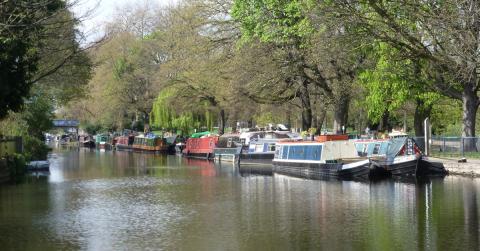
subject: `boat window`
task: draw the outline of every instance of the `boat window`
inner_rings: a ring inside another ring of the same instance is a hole
[[[357,154],[360,156],[367,156],[368,152],[367,151],[368,144],[358,143],[359,144],[355,144],[356,150],[357,150]]]
[[[373,150],[373,154],[379,154],[381,144],[377,143],[376,143]]]
[[[306,146],[306,149],[305,160],[319,160],[321,159],[321,155],[322,145],[309,145],[311,146]]]
[[[305,150],[306,146],[302,145],[293,145],[289,147],[291,148],[290,149],[288,155],[288,159],[302,160],[306,159],[305,158],[306,151]]]
[[[384,155],[387,153],[388,147],[388,142],[383,142],[381,145],[379,154]]]
[[[287,159],[289,148],[289,146],[282,146],[282,159]]]
[[[268,151],[275,151],[275,143],[270,143],[268,147]]]

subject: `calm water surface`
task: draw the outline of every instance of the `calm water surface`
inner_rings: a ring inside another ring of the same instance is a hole
[[[257,168],[241,169],[199,160],[187,160],[180,157],[124,152],[104,152],[76,149],[70,150],[55,150],[51,157],[51,173],[47,176],[30,176],[21,184],[0,186],[0,250],[238,250],[335,250],[479,250],[480,179],[474,179],[450,176],[443,179],[417,180],[389,180],[378,182],[307,180],[272,174]]]

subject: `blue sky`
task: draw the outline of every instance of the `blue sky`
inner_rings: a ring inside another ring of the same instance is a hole
[[[133,0],[72,0],[76,3],[72,10],[75,13],[76,17],[83,17],[87,15],[89,16],[84,19],[83,24],[80,28],[88,37],[88,40],[94,40],[96,37],[101,35],[103,31],[102,27],[105,22],[111,20],[116,12],[119,11],[126,6],[142,5],[146,4],[151,5],[168,5],[177,2],[176,0],[141,0],[137,1]]]

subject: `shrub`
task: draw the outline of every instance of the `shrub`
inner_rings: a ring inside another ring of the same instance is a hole
[[[24,152],[25,158],[27,161],[36,160],[45,160],[47,159],[48,153],[51,149],[51,148],[47,146],[44,142],[37,138],[29,136],[25,136],[24,139]]]

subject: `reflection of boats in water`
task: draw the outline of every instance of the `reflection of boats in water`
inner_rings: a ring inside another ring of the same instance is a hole
[[[192,166],[203,167],[208,168],[213,167],[215,166],[213,161],[209,160],[200,159],[190,158],[184,158],[184,161],[187,166]]]
[[[431,176],[394,176],[393,179],[396,182],[410,184],[422,185],[429,184],[435,181],[441,181],[446,177],[442,176],[433,176],[429,175]]]
[[[287,179],[294,179],[303,180],[307,179],[311,180],[326,181],[340,182],[344,181],[349,182],[354,182],[369,183],[370,181],[367,176],[363,176],[351,178],[344,178],[332,176],[318,175],[313,174],[306,176],[305,174],[299,173],[291,173],[285,174],[274,171],[272,175],[276,178]]]
[[[214,162],[209,160],[201,159],[184,158],[185,162],[184,162],[187,166],[198,167],[200,168],[196,170],[193,171],[197,172],[199,172],[201,176],[207,177],[216,176],[216,170]]]

